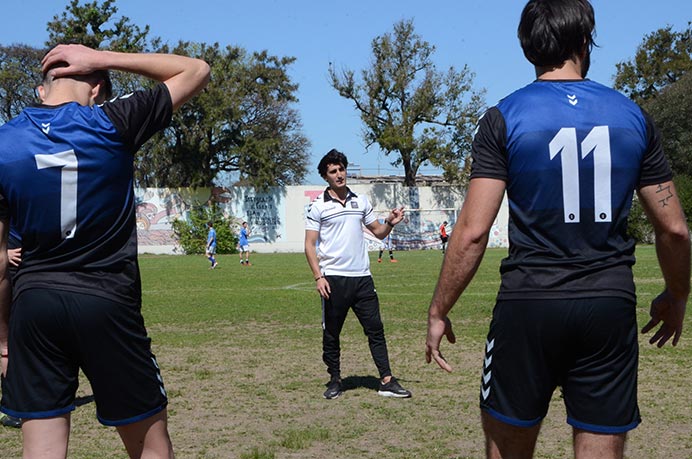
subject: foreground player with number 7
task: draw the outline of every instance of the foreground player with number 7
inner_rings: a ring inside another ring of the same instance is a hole
[[[0,129],[0,248],[0,347],[5,374],[1,411],[22,419],[24,457],[66,457],[72,412],[80,367],[91,382],[99,422],[116,427],[130,457],[174,457],[167,427],[167,398],[141,314],[141,291],[137,257],[133,163],[135,151],[148,139],[170,123],[173,111],[204,88],[209,80],[209,66],[201,60],[166,54],[134,54],[95,50],[79,45],[59,45],[47,53],[42,62],[44,79],[39,89],[42,105],[28,108]],[[10,219],[22,238],[23,260],[14,282],[14,300],[8,329],[9,306],[5,251],[8,223]],[[154,88],[110,100],[109,69],[138,74],[160,82]]]
[[[442,338],[455,339],[447,315],[476,272],[486,247],[489,232],[506,190],[509,203],[509,255],[501,264],[501,284],[487,338],[480,391],[480,404],[488,458],[531,458],[542,421],[556,386],[562,386],[568,422],[573,428],[575,458],[622,458],[627,433],[641,422],[637,401],[638,348],[633,273],[635,241],[627,235],[627,219],[635,190],[654,228],[657,252],[666,288],[651,304],[651,318],[642,333],[662,324],[650,341],[660,347],[671,339],[673,346],[679,341],[690,287],[690,241],[686,222],[654,122],[638,106],[617,92],[585,78],[588,70],[595,22],[593,9],[587,0],[531,0],[523,9],[518,34],[525,56],[535,66],[537,80],[502,100],[483,115],[473,142],[473,164],[468,192],[451,238],[429,311],[426,359],[451,372],[439,349]]]

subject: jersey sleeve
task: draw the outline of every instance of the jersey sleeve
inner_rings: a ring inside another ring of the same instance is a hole
[[[507,139],[505,119],[497,107],[492,107],[483,115],[479,121],[472,145],[472,159],[471,174],[470,178],[492,178],[506,181],[508,168],[506,143]]]
[[[102,108],[114,125],[122,137],[124,142],[132,151],[136,151],[150,138],[157,132],[168,126],[171,122],[173,110],[171,98],[167,86],[163,83],[159,83],[151,90],[137,91],[131,94],[117,98],[103,104]]]
[[[642,110],[646,124],[647,130],[647,148],[642,163],[642,167],[638,186],[640,187],[666,182],[672,179],[672,172],[668,162],[664,154],[659,131],[649,114]]]
[[[320,219],[319,204],[318,206],[314,200],[308,207],[306,214],[305,223],[305,230],[318,231],[320,230]]]
[[[371,204],[366,196],[362,195],[364,204],[363,215],[363,222],[365,226],[369,225],[374,222],[377,218]]]

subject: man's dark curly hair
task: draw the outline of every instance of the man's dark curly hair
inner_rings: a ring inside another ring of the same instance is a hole
[[[348,161],[346,156],[342,153],[335,149],[333,149],[323,156],[318,165],[317,169],[321,177],[326,177],[327,169],[330,164],[341,164],[346,170],[348,166]]]

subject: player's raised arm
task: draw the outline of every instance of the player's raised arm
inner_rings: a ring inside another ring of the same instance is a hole
[[[80,45],[58,45],[45,55],[42,61],[42,68],[44,72],[49,71],[53,79],[73,75],[84,75],[99,70],[116,70],[138,74],[166,84],[170,93],[174,110],[201,91],[209,81],[210,69],[208,64],[202,60],[173,54],[143,53],[125,53],[110,51],[99,51]],[[68,65],[54,67],[61,62]]]

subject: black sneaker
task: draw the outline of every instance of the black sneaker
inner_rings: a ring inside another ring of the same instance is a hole
[[[325,399],[332,400],[330,399],[335,399],[340,396],[343,392],[342,384],[340,379],[333,379],[328,383],[327,388],[323,395]]]
[[[0,417],[0,424],[7,427],[21,428],[21,420],[18,418],[4,414]]]
[[[378,394],[386,397],[405,398],[409,398],[412,396],[411,392],[403,388],[393,376],[388,383],[380,383]]]

